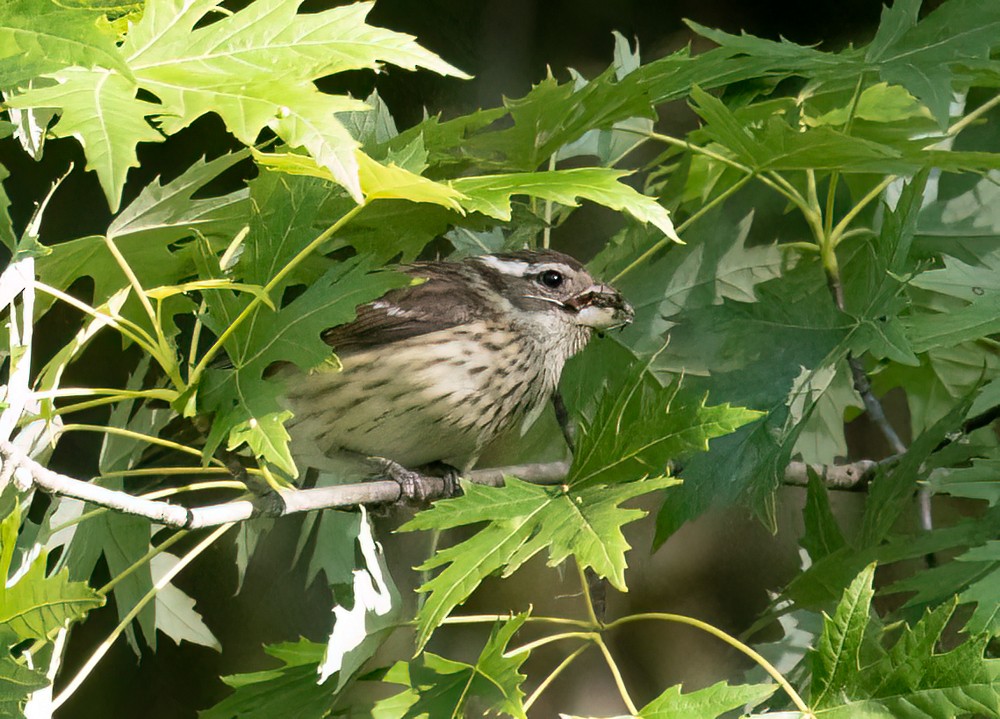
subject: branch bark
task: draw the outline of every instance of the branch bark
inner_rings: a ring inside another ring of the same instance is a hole
[[[379,480],[309,489],[284,490],[274,495],[253,500],[241,499],[219,504],[190,508],[163,501],[150,500],[103,487],[50,470],[31,458],[10,442],[0,440],[0,460],[3,466],[0,476],[11,478],[21,491],[26,492],[34,488],[47,493],[74,498],[119,512],[145,517],[156,523],[176,528],[193,529],[207,528],[263,516],[277,517],[315,510],[345,508],[361,505],[397,503],[401,500],[400,484],[390,480]],[[568,462],[550,462],[473,470],[468,477],[471,482],[493,486],[502,485],[504,477],[512,475],[530,483],[551,485],[563,482],[569,470]],[[877,464],[869,459],[849,464],[828,466],[812,465],[813,469],[830,489],[843,490],[863,489]],[[808,481],[807,464],[793,461],[786,470],[784,484],[803,487]],[[418,478],[427,498],[439,498],[445,495],[445,481],[440,477],[422,476]]]

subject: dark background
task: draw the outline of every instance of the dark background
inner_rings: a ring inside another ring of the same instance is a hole
[[[379,0],[368,22],[416,35],[421,43],[476,78],[465,82],[392,68],[377,77],[362,71],[321,83],[324,89],[364,96],[376,85],[402,130],[420,120],[425,109],[448,118],[523,95],[550,70],[559,79],[568,79],[567,66],[591,77],[608,66],[612,56],[614,29],[638,41],[645,62],[691,44],[696,51],[710,45],[687,30],[683,17],[714,28],[835,49],[870,38],[882,9],[878,0],[749,2],[737,0],[624,1],[462,0]],[[323,642],[331,626],[329,591],[317,583],[304,592],[302,571],[289,567],[300,520],[280,522],[252,563],[242,593],[238,596],[230,541],[210,550],[176,582],[198,601],[197,608],[225,647],[222,653],[186,644],[179,648],[161,634],[156,654],[146,651],[139,662],[121,638],[89,680],[59,712],[59,717],[192,717],[229,693],[217,676],[273,666],[260,650],[262,643],[293,641],[300,635]],[[779,535],[773,536],[739,510],[713,513],[684,528],[650,559],[651,521],[630,525],[630,594],[609,599],[609,616],[628,611],[664,611],[691,614],[738,635],[768,602],[767,590],[777,590],[797,569],[802,493],[788,488],[778,498]],[[707,635],[679,626],[636,624],[614,636],[612,651],[623,658],[623,672],[637,702],[644,704],[669,685],[683,681],[687,691],[730,677],[747,667],[741,656]],[[565,577],[536,561],[508,582],[487,582],[467,610],[499,611],[533,605],[538,613],[571,614],[579,602],[574,576]],[[140,147],[141,168],[132,171],[123,206],[158,172],[168,179],[208,152],[213,157],[235,144],[217,117],[205,117],[162,144]],[[86,164],[76,141],[51,141],[39,166],[8,141],[0,143],[0,161],[20,180],[7,183],[16,230],[23,229],[34,203],[43,197],[51,178],[62,174],[71,160],[80,169]],[[554,716],[557,711],[585,714],[616,714],[624,710],[598,654],[591,651],[532,710],[535,716]],[[67,180],[48,213],[43,238],[49,243],[103,231],[110,217],[93,173],[76,171]],[[63,676],[70,677],[118,620],[110,605],[75,631]],[[405,570],[420,559],[414,540],[388,537],[399,516],[379,518],[389,556],[409,549],[395,575],[404,594],[416,579]],[[482,638],[463,630],[446,630],[430,649],[460,659],[478,653]],[[661,121],[674,128],[692,124],[694,118],[682,102],[665,109]],[[539,678],[563,656],[553,651],[533,658],[525,668]],[[72,445],[65,445],[55,467],[69,472],[83,460]],[[570,223],[555,234],[556,245],[571,249],[582,223]],[[832,499],[850,517],[862,497],[842,494]],[[306,1],[304,10],[318,11],[335,3]],[[112,341],[98,351],[115,352]]]

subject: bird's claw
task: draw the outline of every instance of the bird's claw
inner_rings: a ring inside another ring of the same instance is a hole
[[[375,464],[380,475],[398,484],[400,489],[400,499],[411,503],[422,504],[428,500],[428,494],[422,475],[417,472],[408,469],[395,461],[384,458],[374,457],[369,460]]]

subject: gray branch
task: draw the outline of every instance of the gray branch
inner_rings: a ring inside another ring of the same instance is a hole
[[[46,493],[73,498],[120,512],[144,517],[166,526],[188,529],[206,528],[263,516],[277,517],[321,509],[346,508],[360,505],[397,503],[401,500],[400,484],[391,480],[379,480],[309,489],[282,490],[274,497],[251,500],[241,499],[214,505],[189,508],[163,501],[149,500],[87,482],[50,470],[28,456],[10,442],[0,440],[0,460],[4,466],[0,474],[12,478],[23,492],[35,488]],[[568,462],[549,462],[473,470],[467,479],[478,484],[501,486],[505,476],[515,476],[522,480],[536,484],[559,484],[566,478],[569,468]],[[853,489],[863,487],[877,463],[865,460],[853,464],[812,467],[830,489]],[[428,499],[445,496],[445,481],[439,477],[421,476],[417,479]],[[785,484],[803,486],[808,480],[806,464],[794,461],[787,467]]]

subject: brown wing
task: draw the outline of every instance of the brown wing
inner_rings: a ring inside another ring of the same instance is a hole
[[[457,326],[490,315],[481,295],[469,291],[469,274],[476,271],[464,263],[429,263],[406,268],[407,274],[427,280],[419,285],[392,290],[377,301],[358,307],[356,319],[350,323],[329,329],[322,333],[322,339],[338,353],[349,353],[382,346],[413,337]]]

